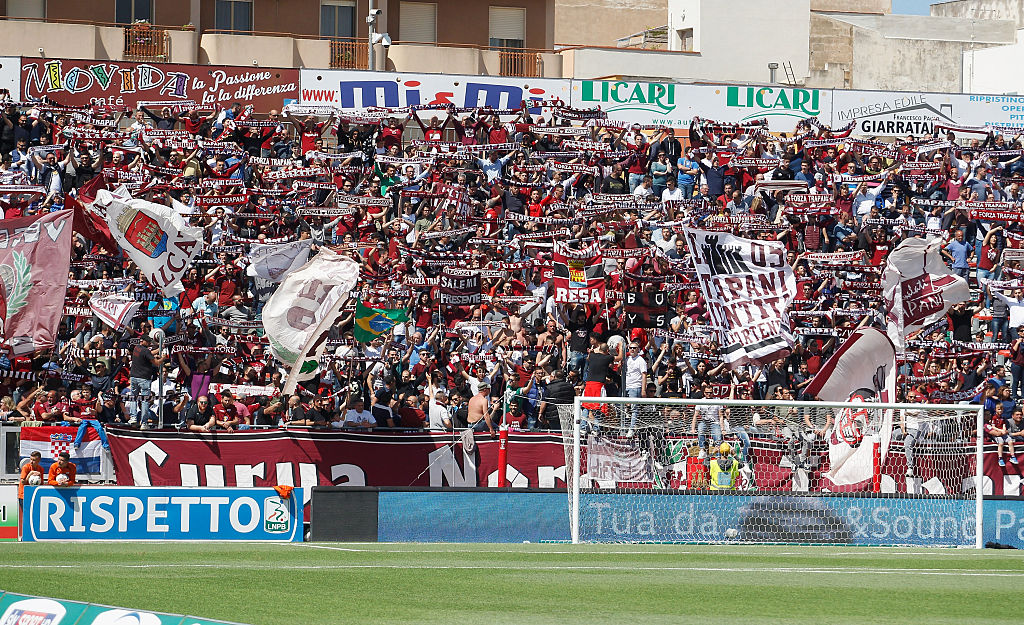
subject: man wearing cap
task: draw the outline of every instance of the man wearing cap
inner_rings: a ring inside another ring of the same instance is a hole
[[[490,390],[490,383],[483,382],[478,385],[478,393],[470,399],[468,409],[468,427],[472,428],[475,432],[489,431],[492,437],[496,435],[492,417],[493,410],[491,409],[489,400]]]
[[[52,486],[61,487],[67,487],[76,485],[76,477],[77,469],[75,465],[70,462],[70,457],[69,453],[65,451],[59,452],[57,461],[51,465],[48,474],[47,483]],[[62,475],[66,476],[66,478],[58,477]]]
[[[438,389],[429,403],[429,429],[439,431],[450,431],[453,429],[451,415],[448,403],[448,397],[445,389]]]

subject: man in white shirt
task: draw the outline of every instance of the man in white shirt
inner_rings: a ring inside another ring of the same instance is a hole
[[[429,403],[429,429],[439,431],[452,431],[452,421],[447,399],[447,392],[443,389],[438,389]]]
[[[365,410],[363,399],[361,395],[356,395],[350,399],[348,404],[349,408],[346,413],[342,428],[354,428],[370,430],[377,425],[376,421],[371,412]]]
[[[634,398],[645,397],[649,368],[646,359],[642,356],[639,344],[631,340],[625,362],[625,384],[626,396]],[[633,436],[639,411],[637,407],[633,407],[627,437]]]

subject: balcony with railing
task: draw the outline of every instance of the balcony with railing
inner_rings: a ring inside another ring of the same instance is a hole
[[[124,49],[123,54],[124,60],[135,61],[165,61],[169,59],[170,53],[170,38],[166,29],[143,21],[124,26]]]
[[[368,39],[346,38],[330,38],[330,68],[341,69],[368,69]]]

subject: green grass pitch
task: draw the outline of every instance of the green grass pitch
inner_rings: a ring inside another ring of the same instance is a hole
[[[1015,551],[713,545],[626,545],[270,544],[0,543],[0,588],[15,592],[263,625],[416,623],[421,624],[596,624],[710,623],[839,625],[845,623],[1020,624],[1021,609],[1015,600],[1024,584],[1024,554]]]

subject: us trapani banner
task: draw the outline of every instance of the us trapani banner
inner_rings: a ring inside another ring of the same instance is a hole
[[[786,309],[796,294],[795,275],[786,261],[786,249],[783,243],[775,241],[769,242],[747,239],[725,233],[685,228],[684,232],[694,267],[706,302],[710,323],[718,332],[725,364],[730,368],[751,364],[764,364],[788,355],[795,341]]]

